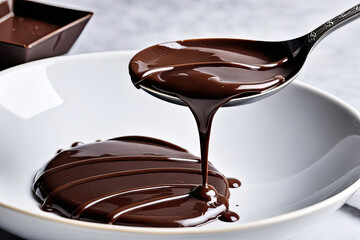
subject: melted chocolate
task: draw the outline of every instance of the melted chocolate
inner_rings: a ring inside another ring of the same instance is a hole
[[[28,45],[43,37],[56,30],[60,28],[61,26],[47,22],[27,17],[15,15],[16,16],[11,17],[0,23],[0,41],[19,44]]]
[[[212,121],[217,110],[225,103],[236,97],[259,93],[275,87],[283,83],[285,79],[282,75],[288,74],[290,66],[286,64],[289,59],[278,49],[272,51],[255,41],[241,41],[230,39],[199,39],[165,43],[148,48],[136,54],[130,62],[129,69],[132,80],[136,87],[144,87],[179,98],[190,108],[196,120],[200,138],[202,170],[202,181],[203,191],[207,191],[208,177],[208,150]],[[200,199],[204,195],[199,189],[198,191]]]
[[[41,208],[48,211],[54,210],[67,217],[88,221],[131,226],[182,227],[201,225],[220,216],[223,221],[233,221],[238,217],[235,213],[229,212],[228,201],[230,195],[228,180],[209,163],[209,184],[207,192],[200,188],[202,180],[202,173],[200,159],[181,148],[170,143],[156,139],[144,137],[121,137],[89,144],[76,143],[68,150],[61,151],[37,174],[33,187],[33,191],[42,204]],[[206,194],[200,200],[198,196],[202,194]]]
[[[213,117],[220,107],[235,97],[247,96],[271,89],[285,82],[285,77],[292,69],[292,65],[286,64],[293,59],[286,57],[287,47],[271,49],[261,44],[267,44],[254,41],[241,41],[234,39],[199,39],[165,43],[148,48],[135,55],[130,62],[129,69],[133,83],[138,88],[143,87],[181,99],[191,110],[196,120],[200,139],[202,180],[202,185],[195,188],[193,195],[200,199],[208,200],[208,196],[217,194],[208,181],[208,152],[210,135]],[[236,213],[226,212],[218,219],[231,222],[240,219]],[[235,179],[230,179],[230,187],[238,187],[242,184]]]
[[[240,218],[237,213],[229,211],[227,211],[223,213],[222,214],[219,218],[219,220],[226,222],[235,222],[239,220]]]
[[[160,44],[141,51],[130,60],[129,71],[135,87],[144,87],[179,98],[190,108],[196,120],[200,137],[201,153],[201,160],[176,146],[159,140],[147,138],[121,138],[85,145],[74,145],[73,149],[60,152],[46,167],[34,184],[34,190],[39,199],[43,201],[42,208],[46,210],[54,209],[66,216],[84,220],[134,226],[160,226],[164,227],[197,226],[217,218],[229,222],[237,221],[239,217],[236,213],[229,211],[228,201],[229,195],[229,186],[235,188],[241,185],[240,181],[233,179],[225,179],[208,161],[208,150],[212,121],[217,110],[232,98],[246,96],[271,89],[284,83],[286,74],[292,71],[293,65],[287,63],[293,59],[284,54],[285,48],[270,49],[255,41],[240,41],[229,39],[199,39]]]
[[[228,184],[229,182],[229,187],[232,188],[239,188],[241,185],[241,183],[238,179],[234,178],[227,178]]]

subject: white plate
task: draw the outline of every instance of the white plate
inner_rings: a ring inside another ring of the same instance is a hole
[[[360,115],[348,105],[329,95],[304,84],[294,83],[276,95],[259,102],[240,107],[222,108],[215,117],[210,148],[210,159],[225,175],[239,178],[243,183],[242,187],[231,191],[231,209],[239,214],[241,218],[237,223],[225,223],[218,221],[197,228],[143,228],[114,226],[77,221],[64,218],[52,213],[42,212],[31,193],[31,185],[35,172],[53,156],[58,148],[67,148],[75,141],[90,142],[125,135],[144,135],[163,139],[179,145],[198,155],[198,138],[194,120],[188,108],[163,102],[135,88],[128,77],[128,61],[135,52],[109,52],[48,59],[16,67],[0,73],[0,167],[0,227],[28,239],[182,239],[187,238],[200,239],[280,239],[294,235],[335,211],[360,187]]]

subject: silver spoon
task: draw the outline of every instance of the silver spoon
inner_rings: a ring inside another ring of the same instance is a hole
[[[284,75],[285,79],[284,83],[276,87],[262,92],[249,95],[241,95],[233,99],[224,105],[225,106],[241,105],[257,101],[273,94],[284,88],[293,80],[298,76],[309,54],[320,41],[332,31],[346,24],[360,16],[360,3],[328,21],[309,33],[298,38],[290,40],[277,42],[263,41],[256,41],[256,44],[259,44],[259,47],[265,47],[273,49],[278,49],[284,52],[284,46],[286,49],[286,55],[284,58],[290,57],[296,60],[291,62],[294,66],[291,71]],[[151,88],[140,85],[141,88],[150,94],[156,97],[166,101],[182,105],[185,105],[183,101],[174,96],[163,93]],[[236,39],[239,43],[246,41],[252,41],[250,40]]]

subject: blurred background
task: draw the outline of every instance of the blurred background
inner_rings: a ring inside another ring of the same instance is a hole
[[[67,55],[95,52],[121,50],[139,50],[154,44],[162,42],[192,38],[217,37],[226,37],[265,40],[284,40],[298,37],[309,32],[333,17],[359,3],[358,0],[271,0],[126,0],[42,0],[37,2],[91,11],[95,13],[80,37]],[[323,40],[315,49],[310,56],[302,72],[295,81],[303,81],[331,93],[347,102],[360,111],[360,19],[339,29]],[[360,238],[359,224],[360,220],[360,211],[346,205],[329,219],[303,234],[291,239],[350,239],[355,240]],[[0,238],[5,240],[18,238],[0,230]]]

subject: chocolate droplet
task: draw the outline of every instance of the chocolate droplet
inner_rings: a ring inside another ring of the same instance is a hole
[[[226,222],[235,222],[239,220],[240,218],[238,214],[234,212],[230,211],[226,211],[228,212],[224,212],[219,218],[219,220]]]
[[[85,143],[81,142],[75,142],[70,146],[72,147],[76,147],[80,145],[83,145]]]
[[[240,180],[239,180],[235,178],[227,178],[228,184],[229,182],[229,187],[232,188],[237,188],[241,186],[241,184]]]

